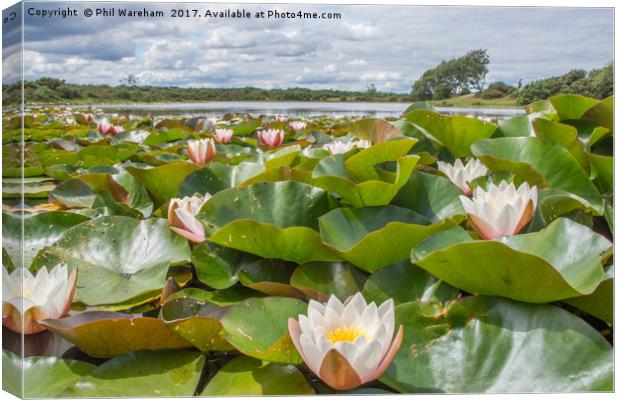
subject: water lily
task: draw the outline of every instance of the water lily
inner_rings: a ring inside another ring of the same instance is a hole
[[[355,147],[356,147],[359,149],[364,149],[368,148],[372,146],[372,144],[370,141],[366,140],[358,140],[354,142]]]
[[[263,130],[258,132],[258,137],[262,144],[270,148],[275,148],[279,146],[283,142],[284,138],[284,131],[277,129],[269,129]]]
[[[402,342],[403,336],[403,326],[399,328],[398,332],[394,338],[395,321],[393,300],[389,299],[377,307],[374,302],[367,304],[361,293],[357,293],[343,304],[335,296],[331,296],[326,304],[310,300],[307,315],[299,315],[299,321],[290,318],[288,324],[290,335],[297,349],[310,369],[327,384],[336,390],[349,390],[376,379],[383,374],[394,358]]]
[[[204,139],[196,141],[190,141],[187,145],[187,150],[189,157],[194,163],[204,165],[211,161],[215,157],[216,153],[215,143],[213,139]]]
[[[196,219],[196,216],[206,201],[210,199],[211,195],[207,193],[203,196],[199,195],[189,196],[182,198],[174,198],[170,200],[168,210],[168,222],[171,230],[183,237],[193,242],[198,243],[205,241],[205,237],[204,228],[201,222]]]
[[[222,144],[226,144],[230,142],[232,138],[233,134],[233,130],[232,129],[228,129],[218,128],[219,129],[215,129],[213,136],[217,142],[221,143]]]
[[[17,268],[10,273],[3,267],[3,325],[16,333],[31,334],[37,333],[46,329],[37,322],[46,319],[58,319],[68,314],[75,290],[77,275],[77,268],[69,274],[67,265],[59,265],[49,271],[44,266],[34,275],[26,269]]]
[[[324,145],[323,148],[327,150],[330,155],[338,154],[342,154],[346,153],[356,147],[354,141],[346,141],[348,142],[340,141],[335,141]]]
[[[530,187],[526,181],[517,189],[514,184],[503,181],[500,185],[489,184],[488,191],[478,187],[474,190],[472,199],[465,196],[460,196],[461,202],[468,216],[470,224],[481,237],[489,240],[518,233],[533,217],[537,202],[537,186]]]
[[[295,130],[296,131],[300,131],[306,128],[307,124],[306,122],[300,121],[294,121],[289,124],[291,128]]]
[[[275,122],[283,122],[287,121],[287,117],[282,115],[279,115],[279,114],[275,116]]]
[[[488,170],[478,159],[471,159],[465,166],[460,159],[457,159],[453,165],[440,161],[437,162],[439,170],[444,173],[447,177],[465,193],[465,195],[470,195],[472,191],[469,185],[470,182],[479,177],[487,175]]]
[[[89,114],[85,114],[84,117],[86,121],[86,122],[91,123],[94,121],[94,118],[93,114],[87,113]]]
[[[116,134],[114,125],[110,124],[107,118],[103,118],[98,121],[97,126],[98,131],[103,135],[108,135],[108,134],[112,135]]]

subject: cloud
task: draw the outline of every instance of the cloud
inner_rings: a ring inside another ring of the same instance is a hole
[[[79,17],[71,20],[26,18],[25,76],[29,79],[51,76],[78,83],[115,84],[130,73],[137,74],[143,84],[206,87],[241,87],[245,86],[330,88],[348,90],[365,90],[371,83],[381,90],[408,92],[413,82],[425,71],[445,59],[463,54],[470,49],[487,48],[491,60],[487,81],[526,82],[548,76],[561,74],[572,68],[592,69],[613,61],[613,10],[588,8],[452,7],[375,6],[219,4],[192,4],[199,10],[245,9],[253,12],[272,10],[296,12],[338,12],[343,17],[339,20],[281,19],[216,19],[202,20],[166,18],[157,21],[125,18]],[[4,60],[10,60],[17,66],[19,42],[7,28]],[[144,8],[142,3],[115,3],[115,7]],[[4,77],[19,76],[18,68],[7,68]],[[53,3],[29,4],[33,7],[50,8]],[[165,2],[148,6],[166,10]],[[76,8],[86,7],[76,2]]]

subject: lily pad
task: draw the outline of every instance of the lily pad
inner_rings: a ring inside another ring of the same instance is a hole
[[[610,324],[613,324],[613,311],[614,307],[613,300],[613,293],[614,279],[613,266],[610,266],[606,272],[604,280],[599,285],[594,292],[588,295],[564,300],[563,302],[586,312]]]
[[[491,123],[481,121],[480,119],[461,116],[446,116],[435,112],[424,110],[414,110],[405,115],[406,119],[413,123],[430,137],[447,148],[454,157],[466,157],[472,155],[470,147],[473,143],[480,139],[485,139],[490,137],[495,133],[497,126]]]
[[[609,96],[599,102],[589,109],[583,114],[582,119],[594,122],[598,125],[606,128],[610,130],[614,130],[614,96]]]
[[[294,272],[290,279],[290,284],[310,298],[321,302],[325,302],[329,299],[330,295],[334,295],[341,299],[345,299],[353,295],[361,290],[367,277],[359,269],[352,265],[347,263],[336,263],[314,262],[299,266]]]
[[[190,260],[190,251],[187,241],[172,232],[165,220],[155,218],[143,221],[128,217],[114,216],[104,216],[75,226],[66,231],[54,245],[40,251],[33,263],[33,267],[50,266],[65,262],[72,268],[78,268],[77,292],[74,300],[93,306],[128,302],[135,298],[140,298],[143,302],[159,295],[166,279],[166,274],[170,265],[186,262]]]
[[[233,349],[222,337],[222,327],[220,320],[226,309],[208,302],[189,297],[172,299],[168,301],[162,306],[160,314],[162,319],[169,328],[183,339],[203,352],[214,351],[225,351]]]
[[[431,301],[447,301],[455,298],[460,291],[446,283],[434,277],[433,275],[411,263],[407,260],[382,268],[371,275],[366,282],[363,289],[364,298],[368,301],[373,301],[378,305],[391,298],[396,305],[414,301],[430,302]]]
[[[161,397],[194,396],[206,358],[197,351],[171,350],[152,351],[144,350],[124,354],[105,362],[95,369],[90,375],[79,381],[72,387],[62,393],[60,397]]]
[[[2,355],[2,374],[3,390],[18,397],[27,398],[37,398],[41,397],[50,398],[59,396],[66,388],[72,385],[93,370],[95,366],[85,362],[54,357],[29,357],[24,359],[13,353],[3,350]],[[22,376],[24,393],[22,395]]]
[[[479,141],[472,146],[473,153],[492,171],[507,170],[515,173],[515,185],[525,181],[533,185],[551,186],[570,192],[582,198],[586,205],[590,206],[598,215],[602,214],[602,199],[600,194],[589,178],[569,151],[557,144],[549,142],[543,139],[529,137],[527,138],[498,138]]]
[[[265,258],[274,258],[301,263],[313,261],[336,261],[340,259],[321,243],[318,228],[318,217],[331,209],[329,198],[325,191],[299,182],[257,183],[244,188],[233,188],[222,191],[213,196],[203,207],[198,217],[203,223],[208,240],[219,245],[258,255]]]
[[[563,94],[561,95],[553,96],[549,98],[549,101],[557,112],[558,116],[560,120],[576,120],[581,118],[585,112],[595,106],[599,101],[595,99],[583,96],[570,94]]]
[[[604,278],[602,263],[611,254],[612,245],[608,240],[584,226],[566,218],[559,218],[539,232],[504,237],[495,241],[479,240],[475,241],[460,227],[438,233],[430,237],[415,248],[412,252],[412,261],[438,278],[456,287],[471,293],[487,295],[495,295],[533,303],[542,303],[566,299],[592,293]]]
[[[2,215],[3,220],[2,227],[3,245],[14,264],[28,268],[39,250],[56,242],[66,230],[78,224],[90,219],[87,217],[67,212],[54,211],[29,214],[24,212],[22,220],[22,214],[3,212]],[[23,240],[22,237],[22,227],[23,229]],[[22,249],[23,251],[23,262],[22,259]],[[50,265],[51,268],[56,265]]]
[[[112,357],[132,351],[148,349],[175,349],[191,347],[192,345],[167,328],[163,320],[157,318],[137,316],[121,313],[105,311],[88,311],[60,319],[49,319],[39,322],[43,326],[72,343],[86,353],[94,357]]]
[[[319,218],[319,222],[322,241],[343,259],[369,272],[373,272],[382,267],[409,258],[411,249],[427,237],[441,230],[448,229],[455,226],[454,222],[447,220],[433,224],[422,216],[408,209],[389,205],[381,207],[347,208],[335,209]]]
[[[279,260],[273,260],[259,259],[253,263],[239,270],[238,274],[240,283],[245,286],[271,296],[278,296],[298,298],[305,300],[304,294],[289,284],[290,279],[295,269],[296,264],[291,263]]]
[[[146,187],[157,207],[177,196],[181,185],[186,176],[202,167],[201,166],[186,162],[172,162],[167,164],[151,168],[144,169],[131,166],[126,167],[127,171],[133,175],[136,179]]]
[[[216,289],[223,289],[231,286],[238,282],[239,278],[237,272],[244,267],[250,265],[259,258],[251,254],[220,246],[216,244],[207,242],[203,242],[196,246],[192,253],[192,260],[198,280]]]
[[[230,361],[218,371],[205,388],[200,396],[230,396],[291,395],[301,395],[316,394],[302,373],[293,366],[273,364],[245,356],[238,356]]]
[[[299,300],[282,297],[266,297],[249,299],[232,307],[221,320],[225,335],[225,339],[239,351],[249,356],[265,361],[288,364],[298,364],[302,362],[302,358],[297,351],[288,333],[288,317],[298,318],[298,315],[307,313],[307,304]]]
[[[371,141],[371,143],[375,144],[388,141],[389,140],[396,137],[403,136],[402,132],[393,125],[381,119],[367,118],[351,123],[350,129],[359,139]]]
[[[396,324],[403,324],[405,334],[401,348],[392,364],[379,380],[402,393],[518,393],[613,391],[613,349],[601,335],[581,319],[556,306],[527,304],[492,297],[470,296],[444,309],[435,303],[410,302],[396,307]]]

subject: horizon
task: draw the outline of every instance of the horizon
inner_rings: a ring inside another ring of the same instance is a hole
[[[47,77],[62,79],[70,83],[118,86],[120,79],[134,73],[139,80],[139,86],[237,89],[241,88],[335,90],[364,92],[371,84],[384,93],[408,94],[413,84],[425,70],[435,67],[440,61],[459,56],[474,48],[487,48],[490,59],[486,83],[500,81],[514,85],[521,79],[524,85],[535,80],[561,75],[572,69],[593,70],[613,62],[613,8],[444,7],[438,6],[341,6],[323,5],[195,4],[174,7],[204,10],[243,9],[341,13],[340,20],[210,19],[206,21],[166,18],[157,21],[131,18],[80,17],[68,24],[58,19],[25,15],[24,54],[25,62],[24,79],[31,80]],[[19,53],[15,36],[8,32],[3,43],[5,64]],[[161,3],[115,3],[114,7],[135,10],[165,8]],[[28,3],[29,7],[46,8],[67,7],[67,3]],[[4,72],[4,83],[19,80],[19,73],[9,68]],[[68,3],[81,13],[90,3]]]

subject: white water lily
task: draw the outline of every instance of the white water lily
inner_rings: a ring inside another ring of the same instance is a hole
[[[212,197],[208,193],[203,196],[199,195],[195,195],[191,197],[187,196],[183,198],[174,198],[170,200],[168,210],[168,222],[171,230],[183,237],[195,243],[200,243],[206,240],[203,225],[196,217],[202,206]]]
[[[370,141],[361,139],[363,140],[358,140],[354,142],[355,147],[356,147],[359,149],[364,149],[368,148],[372,146],[372,144]]]
[[[226,144],[230,142],[233,136],[233,130],[231,129],[217,128],[219,129],[215,129],[213,136],[218,143],[222,144]]]
[[[393,300],[389,299],[377,307],[374,302],[367,304],[361,293],[357,293],[343,304],[335,296],[331,296],[325,305],[311,299],[308,308],[308,315],[299,315],[299,321],[289,317],[289,333],[296,347],[308,367],[327,384],[336,390],[349,390],[376,379],[383,374],[395,356],[402,342],[403,336],[403,326],[399,328],[398,332],[394,338],[395,321]]]
[[[437,162],[438,168],[444,174],[467,195],[471,195],[472,191],[469,185],[470,182],[479,177],[487,175],[488,170],[478,159],[470,159],[465,166],[460,159],[457,159],[453,165],[440,161]]]
[[[216,153],[215,143],[213,139],[200,139],[202,140],[192,141],[188,142],[187,146],[187,150],[189,157],[194,163],[204,165],[211,161],[215,157]]]
[[[46,319],[58,319],[68,314],[75,290],[78,269],[74,269],[69,276],[67,265],[59,265],[49,271],[44,266],[34,275],[26,269],[16,269],[10,273],[3,267],[3,325],[14,332],[26,334],[38,333],[46,329],[37,322]]]
[[[324,145],[323,148],[327,150],[330,155],[338,154],[342,154],[346,153],[351,150],[355,147],[355,143],[351,141],[343,142],[345,141],[335,141]]]
[[[306,128],[307,124],[305,122],[301,121],[294,121],[289,124],[295,131],[300,131]]]
[[[462,195],[460,199],[464,209],[468,215],[469,221],[476,232],[484,239],[491,240],[497,238],[516,234],[532,219],[537,203],[537,186],[530,187],[526,181],[517,189],[513,183],[508,184],[505,180],[499,186],[490,183],[487,191],[479,187],[474,190],[472,199]]]

